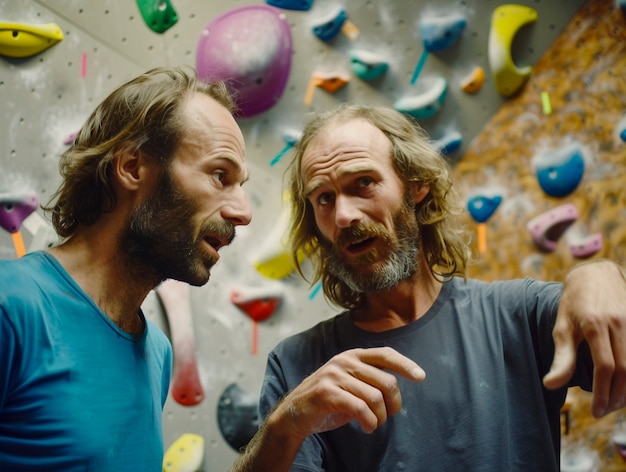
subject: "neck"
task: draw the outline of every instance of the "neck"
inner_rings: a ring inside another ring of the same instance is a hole
[[[140,307],[150,290],[160,282],[153,276],[140,272],[132,267],[124,258],[123,252],[111,241],[103,241],[98,238],[90,238],[82,232],[73,236],[65,243],[49,250],[79,286],[109,318],[123,330],[132,334],[141,334],[144,329],[144,323],[139,314]]]
[[[435,279],[430,272],[426,270],[415,274],[410,278],[403,281],[391,289],[386,291],[366,294],[363,306],[351,312],[353,322],[359,327],[368,331],[380,332],[404,326],[422,317],[432,306],[440,292],[442,283]]]

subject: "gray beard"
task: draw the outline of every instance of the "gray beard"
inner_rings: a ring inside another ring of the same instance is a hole
[[[419,228],[415,219],[413,205],[408,199],[404,207],[394,216],[395,237],[384,237],[388,245],[392,246],[387,260],[380,266],[371,271],[354,269],[338,253],[331,249],[327,254],[325,261],[327,271],[344,282],[353,291],[359,293],[386,291],[396,286],[401,282],[411,277],[419,271]]]
[[[334,275],[343,281],[352,291],[361,293],[386,291],[396,286],[401,282],[413,276],[419,268],[418,259],[419,250],[413,240],[408,246],[403,245],[391,254],[388,260],[380,267],[375,269],[373,273],[364,273],[355,271],[353,268],[349,267],[337,257],[332,257],[327,260],[327,270]]]

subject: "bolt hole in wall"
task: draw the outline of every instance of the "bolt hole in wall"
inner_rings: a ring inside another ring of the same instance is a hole
[[[293,275],[271,279],[258,270],[262,250],[275,248],[277,220],[284,210],[283,179],[296,133],[310,114],[331,108],[342,101],[393,106],[403,99],[429,96],[429,85],[445,78],[445,101],[423,108],[409,102],[434,141],[442,141],[456,131],[457,140],[448,157],[453,164],[462,163],[473,142],[502,106],[517,98],[502,96],[490,71],[488,48],[492,12],[503,3],[494,0],[404,1],[375,2],[315,0],[307,11],[283,10],[292,40],[291,64],[284,90],[271,92],[272,106],[255,115],[240,117],[239,122],[245,135],[252,178],[247,186],[255,216],[251,225],[241,230],[232,246],[226,249],[207,286],[189,290],[198,378],[204,396],[198,404],[184,406],[169,398],[164,415],[166,447],[186,434],[192,434],[191,444],[205,448],[203,470],[226,470],[238,452],[232,446],[239,432],[259,420],[246,410],[259,391],[267,352],[281,339],[335,313],[318,291]],[[207,25],[236,8],[268,5],[261,1],[198,2],[191,0],[151,2],[77,2],[73,0],[0,0],[3,21],[39,25],[54,22],[63,33],[63,39],[26,58],[0,57],[0,195],[33,193],[44,204],[58,183],[57,159],[96,104],[125,79],[153,66],[187,64],[196,66],[196,54]],[[584,4],[582,0],[516,1],[538,12],[536,20],[521,26],[511,38],[511,59],[519,69],[535,65]],[[465,28],[447,49],[428,51],[418,25],[426,19],[453,13],[464,20]],[[249,305],[232,303],[232,293],[238,290],[254,300],[254,293],[267,293],[281,300],[268,320],[256,321]],[[336,36],[322,41],[314,32],[319,23],[340,7],[353,27],[336,31]],[[157,293],[152,292],[145,301],[145,312],[171,337],[173,333]],[[218,412],[219,406],[233,406],[233,401],[219,403],[225,392],[235,392],[242,409],[227,412],[235,424],[242,423],[225,436]],[[16,258],[12,237],[5,231],[0,234],[0,258]],[[25,248],[48,247],[52,236],[38,237],[23,228]],[[356,74],[351,58],[363,60],[361,74],[372,73],[382,56],[386,69],[376,78]],[[253,83],[259,87],[271,87],[277,82],[258,74]],[[460,85],[478,67],[486,74],[472,77],[464,91]],[[508,175],[497,165],[493,164],[493,175]],[[152,3],[153,9],[147,13],[141,6]],[[474,165],[478,169],[490,167],[484,162]],[[511,204],[503,199],[501,211]],[[351,55],[354,49],[367,55]],[[239,56],[251,57],[248,49]],[[27,226],[37,227],[28,219]]]

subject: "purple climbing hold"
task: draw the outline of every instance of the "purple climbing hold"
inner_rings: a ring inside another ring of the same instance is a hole
[[[37,197],[32,194],[20,197],[13,195],[0,194],[0,226],[10,233],[15,233],[19,231],[24,220],[37,209],[38,201]]]
[[[196,53],[196,67],[201,80],[224,80],[234,93],[240,115],[244,117],[254,116],[271,108],[280,98],[285,88],[290,73],[292,53],[292,39],[290,26],[284,13],[277,8],[261,5],[253,5],[234,9],[214,19],[203,29]]]

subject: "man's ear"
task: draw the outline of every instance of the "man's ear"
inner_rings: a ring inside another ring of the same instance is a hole
[[[416,204],[420,203],[430,192],[430,184],[421,184],[418,182],[411,182],[414,202]]]
[[[113,173],[115,178],[121,186],[129,190],[137,189],[141,184],[142,179],[146,179],[146,160],[140,151],[133,152],[127,151],[120,151],[115,155],[113,162]]]

